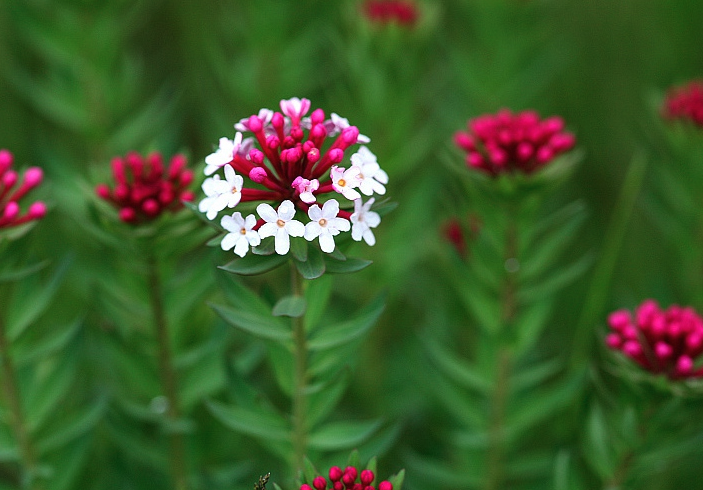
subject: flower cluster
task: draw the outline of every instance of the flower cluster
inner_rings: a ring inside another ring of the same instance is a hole
[[[703,80],[695,80],[683,86],[670,89],[664,102],[662,109],[663,116],[667,119],[673,120],[675,119],[693,122],[695,125],[703,127]]]
[[[96,187],[96,192],[99,197],[111,203],[119,209],[119,218],[126,223],[138,223],[155,219],[165,211],[175,211],[182,208],[182,201],[193,201],[194,193],[186,188],[192,183],[194,175],[191,170],[186,169],[187,161],[183,155],[173,155],[169,165],[165,165],[161,154],[156,152],[149,155],[145,158],[132,151],[123,158],[115,157],[111,162],[115,186],[111,189],[105,184],[101,184]]]
[[[417,6],[412,2],[400,0],[369,0],[363,5],[363,10],[368,19],[373,22],[384,24],[395,22],[401,25],[412,26],[417,22],[418,16]]]
[[[329,469],[330,490],[377,490],[393,490],[393,485],[388,481],[381,481],[376,488],[373,485],[375,478],[373,471],[366,469],[359,472],[356,467],[349,466],[342,470],[339,466],[335,466]],[[312,483],[312,487],[308,484],[301,485],[300,490],[327,490],[328,481],[322,476],[316,476]]]
[[[24,214],[22,214],[19,202],[30,190],[38,186],[43,181],[43,170],[37,167],[31,167],[26,170],[21,178],[16,171],[11,168],[13,164],[13,155],[8,150],[0,149],[0,229],[15,226],[42,218],[46,213],[46,205],[40,201],[32,203]]]
[[[636,310],[633,316],[628,310],[619,310],[610,314],[608,322],[612,332],[607,335],[606,343],[609,347],[620,351],[647,370],[659,374],[664,374],[672,379],[703,377],[703,367],[695,368],[694,361],[703,351],[703,320],[691,307],[672,306],[663,311],[654,300],[646,300]]]
[[[281,113],[264,108],[257,114],[241,120],[236,125],[234,139],[220,138],[218,150],[206,157],[205,180],[201,186],[205,196],[199,203],[199,209],[212,221],[226,208],[234,208],[244,202],[265,201],[257,205],[258,220],[252,213],[246,216],[238,211],[221,219],[221,226],[229,232],[221,242],[223,250],[233,249],[241,257],[267,237],[275,236],[275,252],[283,256],[290,250],[290,237],[303,237],[310,242],[318,238],[322,252],[331,253],[335,247],[334,236],[351,230],[352,239],[374,245],[375,239],[372,229],[380,223],[380,215],[370,210],[375,198],[362,202],[362,196],[383,195],[389,177],[380,167],[374,154],[363,145],[350,158],[350,167],[341,167],[346,150],[357,143],[365,144],[371,141],[345,119],[334,113],[328,119],[321,109],[314,110],[308,118],[311,102],[307,99],[292,98],[280,102]],[[309,222],[304,223],[296,219],[298,212],[307,215]],[[345,205],[341,198],[353,202],[353,210],[348,210],[352,204]],[[333,197],[320,200],[330,193]],[[253,134],[245,138],[244,133]],[[217,173],[221,168],[224,175]]]
[[[559,117],[552,117],[542,120],[536,111],[525,111],[515,114],[504,108],[495,115],[487,114],[468,121],[468,131],[460,131],[455,134],[454,141],[459,147],[467,152],[466,162],[469,167],[478,169],[494,176],[504,173],[515,172],[530,173],[542,167],[559,155],[573,148],[575,144],[574,134],[564,131],[564,121]]]

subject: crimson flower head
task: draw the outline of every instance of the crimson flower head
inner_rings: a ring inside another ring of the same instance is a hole
[[[455,133],[454,138],[455,144],[467,152],[466,160],[467,166],[480,170],[492,176],[508,173],[520,172],[529,174],[543,167],[561,154],[571,150],[575,144],[575,138],[573,134],[564,130],[565,125],[563,119],[557,116],[541,119],[537,112],[529,110],[514,114],[506,108],[495,114],[488,114],[469,120],[467,124],[468,130]]]
[[[696,126],[703,127],[703,80],[694,80],[685,85],[669,89],[662,108],[662,113],[664,118],[670,120],[679,120],[693,122]]]
[[[372,22],[382,24],[388,24],[394,22],[400,25],[412,27],[417,21],[419,16],[417,6],[412,1],[396,0],[367,0],[363,6],[363,11],[367,18]]]
[[[393,490],[393,486],[390,482],[385,480],[380,482],[374,487],[375,476],[372,470],[367,469],[359,471],[354,466],[349,466],[342,470],[339,466],[335,466],[329,469],[329,484],[325,477],[321,476],[315,477],[312,482],[312,486],[308,483],[301,485],[300,490],[336,490]]]
[[[628,310],[619,310],[609,314],[608,321],[611,331],[605,340],[608,347],[618,350],[645,369],[656,374],[662,374],[673,380],[688,378],[703,378],[703,367],[696,365],[696,360],[703,352],[703,319],[690,307],[671,306],[663,311],[656,302],[650,299],[643,302],[632,315]]]
[[[186,169],[187,160],[183,155],[175,155],[167,166],[165,165],[161,154],[156,152],[144,157],[132,151],[124,157],[114,157],[111,164],[114,181],[113,190],[106,184],[101,184],[96,187],[96,192],[99,197],[109,202],[119,209],[119,218],[126,223],[140,223],[156,219],[165,211],[175,211],[182,208],[182,201],[193,201],[194,193],[186,188],[193,182],[193,171]]]
[[[23,214],[21,209],[20,202],[29,191],[40,185],[43,179],[43,170],[37,167],[31,167],[26,170],[21,178],[17,172],[12,169],[13,161],[12,153],[4,149],[0,149],[0,229],[9,228],[42,218],[46,213],[46,205],[40,201],[33,202]]]
[[[312,104],[308,99],[296,97],[280,101],[280,112],[265,109],[235,124],[236,133],[233,139],[219,138],[219,149],[205,158],[205,180],[202,185],[204,196],[197,208],[212,221],[226,208],[238,208],[231,216],[223,216],[219,222],[230,234],[220,243],[225,251],[233,247],[236,254],[243,256],[265,238],[275,237],[275,252],[284,256],[290,249],[290,237],[304,237],[308,242],[318,239],[322,252],[331,253],[335,250],[334,236],[350,231],[352,239],[372,245],[376,242],[372,231],[380,222],[379,214],[371,210],[376,195],[385,194],[388,175],[381,169],[376,157],[366,146],[361,146],[346,160],[345,152],[355,145],[370,143],[369,138],[359,133],[358,128],[349,124],[348,120],[334,113],[328,118],[322,109],[316,109],[308,116]],[[250,209],[243,204],[264,201],[256,206],[257,218],[254,214],[244,215],[240,212]],[[372,197],[364,203],[362,195]]]

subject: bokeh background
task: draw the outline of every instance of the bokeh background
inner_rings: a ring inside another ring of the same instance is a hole
[[[357,1],[207,0],[1,0],[0,5],[0,147],[13,151],[18,166],[41,165],[47,176],[41,191],[51,212],[23,243],[21,253],[68,265],[50,312],[51,321],[85,320],[72,352],[78,360],[70,406],[111,390],[100,372],[105,309],[95,284],[120,276],[120,256],[83,230],[94,185],[108,178],[110,157],[131,151],[184,152],[198,174],[221,136],[234,137],[233,124],[264,107],[276,109],[280,98],[305,97],[316,107],[342,115],[372,139],[370,147],[389,176],[388,194],[398,205],[377,230],[377,246],[353,249],[375,263],[361,273],[336,278],[335,295],[345,304],[362,304],[386,290],[388,306],[370,337],[352,355],[356,366],[342,411],[356,418],[383,417],[391,428],[376,446],[389,473],[403,466],[412,474],[408,454],[443,455],[440,431],[443,415],[423,386],[420,332],[452,332],[471,327],[441,271],[444,258],[456,253],[444,234],[447,221],[468,212],[447,163],[464,157],[452,145],[452,135],[475,116],[505,108],[562,116],[585,155],[573,174],[546,205],[554,209],[574,201],[583,202],[589,216],[562,261],[591,253],[597,258],[633,158],[646,160],[646,174],[632,213],[627,216],[615,267],[602,284],[604,298],[580,354],[586,363],[599,361],[602,348],[598,341],[608,312],[653,296],[665,304],[692,301],[675,278],[681,268],[648,211],[648,197],[656,182],[655,167],[670,163],[658,110],[667,88],[703,75],[703,10],[700,1],[620,0],[616,1],[488,0],[417,1],[418,16],[414,24],[387,24],[369,19]],[[149,460],[133,461],[117,435],[125,421],[113,409],[82,439],[85,450],[67,488],[161,488],[163,482],[149,474]],[[229,488],[232,481],[250,482],[276,464],[257,446],[233,432],[222,434],[203,407],[192,409],[213,434],[199,440],[207,467],[245,462],[224,476],[210,478],[208,488]],[[558,352],[571,344],[593,276],[592,269],[559,293],[558,307],[539,347],[546,352]],[[180,267],[201,279],[192,289],[203,305],[216,288],[214,265],[229,260],[220,250],[203,248],[183,258]],[[208,336],[215,319],[201,310],[180,338],[183,346]],[[212,383],[201,396],[219,396],[225,381]],[[701,469],[682,464],[679,478],[690,477]],[[428,481],[408,476],[411,488],[422,488]],[[225,337],[231,351],[237,353],[239,337]]]

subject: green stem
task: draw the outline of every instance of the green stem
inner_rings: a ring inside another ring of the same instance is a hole
[[[181,418],[177,388],[177,377],[174,365],[162,296],[162,288],[156,258],[150,252],[147,258],[148,282],[151,306],[154,320],[158,346],[158,356],[159,370],[163,391],[168,401],[167,416],[169,420],[171,473],[174,480],[174,486],[176,490],[188,490],[187,471],[184,440],[182,433],[174,428]]]
[[[35,450],[24,418],[16,371],[10,355],[9,342],[7,338],[4,324],[0,318],[0,356],[2,360],[2,388],[4,397],[8,403],[10,424],[18,444],[23,471],[22,480],[22,487],[34,490],[39,490],[43,488],[36,478],[37,468],[37,460]]]
[[[308,386],[307,363],[307,342],[304,323],[304,315],[292,319],[293,338],[294,342],[295,382],[292,404],[293,418],[292,438],[293,448],[293,474],[303,469],[307,446],[307,390]],[[292,295],[303,297],[303,289],[302,278],[291,260],[291,273]]]

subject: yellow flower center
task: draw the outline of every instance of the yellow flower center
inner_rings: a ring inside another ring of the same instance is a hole
[[[326,226],[327,222],[327,220],[323,218],[321,218],[318,222],[320,226]]]
[[[241,228],[240,233],[242,235],[246,235],[247,231],[246,228]]]
[[[343,179],[339,179],[338,182],[338,186],[343,187],[346,185],[346,181]]]
[[[278,219],[277,222],[277,226],[281,228],[283,228],[285,225],[285,221],[281,220],[283,219]]]

